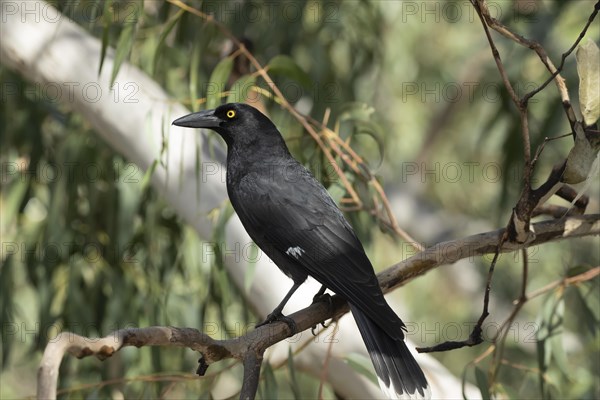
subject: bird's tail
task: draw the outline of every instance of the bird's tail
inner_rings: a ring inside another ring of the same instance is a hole
[[[354,317],[375,369],[381,389],[391,399],[409,399],[430,398],[431,395],[427,381],[421,369],[407,347],[404,341],[400,339],[393,339],[364,313],[354,306],[350,305]]]

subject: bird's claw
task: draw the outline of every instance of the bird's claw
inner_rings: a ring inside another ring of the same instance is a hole
[[[314,331],[316,330],[318,325],[315,325],[311,327],[311,332],[313,336],[317,336],[317,333]],[[330,325],[331,324],[327,324],[324,320],[323,322],[320,322],[319,325],[320,325],[325,329],[329,327]]]
[[[258,328],[261,326],[269,324],[276,321],[284,322],[290,329],[294,336],[297,332],[297,327],[296,323],[291,317],[285,316],[280,312],[278,313],[272,313],[268,315],[266,319],[262,322],[257,324],[254,328]]]
[[[327,293],[324,293],[324,291],[320,291],[320,292],[316,294],[313,298],[313,304],[317,303],[318,302],[327,302],[330,309],[333,307],[332,297]],[[315,330],[317,329],[317,325],[316,325],[311,328],[311,332],[315,337],[316,335]],[[319,324],[324,328],[328,328],[330,326],[324,321]]]

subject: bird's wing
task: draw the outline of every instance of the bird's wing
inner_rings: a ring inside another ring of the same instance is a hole
[[[281,260],[289,265],[278,265],[282,270],[299,268],[336,293],[340,295],[367,314],[392,337],[403,338],[402,323],[384,299],[372,266],[353,230],[326,190],[305,168],[298,164],[291,177],[289,170],[286,179],[282,180],[273,175],[266,179],[264,175],[250,173],[238,183],[232,200],[233,206],[255,242],[274,261]]]

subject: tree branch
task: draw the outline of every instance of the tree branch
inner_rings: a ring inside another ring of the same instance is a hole
[[[37,398],[42,399],[55,399],[59,366],[66,352],[79,358],[94,356],[103,360],[126,346],[168,346],[185,347],[202,353],[202,364],[206,366],[226,358],[234,358],[244,362],[244,380],[240,398],[251,399],[256,392],[262,356],[267,348],[289,337],[292,333],[286,323],[278,322],[260,327],[240,337],[226,340],[215,340],[194,328],[156,327],[122,329],[100,339],[91,339],[67,332],[61,333],[47,344],[38,373],[38,387]],[[495,252],[499,237],[504,234],[505,229],[468,236],[462,239],[439,243],[381,272],[377,277],[385,294],[439,266],[451,264],[461,260]],[[505,243],[499,252],[504,253],[556,241],[600,234],[600,213],[541,222],[532,225],[537,233],[535,240],[526,244]],[[318,302],[289,316],[296,322],[298,332],[302,332],[330,318],[337,318],[348,311],[347,303],[337,295],[331,298],[331,303]]]
[[[259,382],[261,365],[262,364],[263,356],[262,352],[259,354],[253,351],[249,351],[244,357],[243,361],[244,371],[244,375],[242,387],[239,398],[242,400],[247,400],[254,399],[257,391]]]

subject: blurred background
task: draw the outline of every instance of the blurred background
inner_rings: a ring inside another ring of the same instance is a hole
[[[479,19],[468,1],[300,1],[276,3],[265,1],[185,1],[204,13],[211,13],[266,66],[285,96],[301,112],[327,124],[361,155],[383,186],[400,226],[424,246],[504,227],[522,188],[523,156],[519,117],[501,81]],[[106,145],[83,117],[16,72],[0,64],[0,82],[4,89],[0,108],[1,216],[0,317],[2,321],[0,398],[30,397],[44,346],[57,332],[66,330],[87,336],[103,336],[116,329],[132,326],[168,325],[198,327],[217,322],[226,336],[236,332],[230,321],[249,323],[257,320],[244,305],[243,289],[233,285],[216,254],[206,255],[204,242],[148,184],[145,173]],[[215,26],[165,1],[49,1],[69,18],[149,75],[177,101],[195,110],[205,108],[217,66],[236,49],[230,39]],[[599,280],[595,279],[576,286],[551,290],[527,303],[509,328],[502,368],[490,390],[502,398],[600,398]],[[198,355],[184,349],[125,349],[109,360],[64,358],[59,383],[64,398],[218,397],[217,385],[240,383],[241,367],[230,360],[213,366],[211,378],[199,380],[192,378]],[[389,295],[405,305],[402,315],[417,346],[467,338],[480,312],[490,256],[439,268]],[[555,64],[578,36],[594,7],[593,1],[502,1],[489,2],[492,15],[525,37],[540,41]],[[491,315],[484,326],[485,344],[433,356],[459,378],[483,387],[491,358],[471,364],[486,349],[518,297],[521,279],[521,254],[503,254],[494,275]],[[564,241],[531,248],[528,292],[598,265],[600,258],[598,237]],[[318,146],[297,121],[268,95],[269,87],[258,77],[250,94],[284,134],[291,151],[321,179],[338,202],[348,193],[328,167]],[[415,251],[365,210],[347,212],[377,271],[413,255]],[[520,95],[538,87],[549,75],[534,53],[493,33],[511,81]],[[533,150],[546,138],[571,132],[553,83],[531,100],[529,121]],[[316,398],[320,380],[284,365],[261,382],[261,397]],[[548,142],[536,168],[535,182],[542,183],[554,165],[565,158],[572,146],[572,138]],[[239,56],[222,80],[227,88],[255,71],[248,61]],[[570,56],[562,73],[577,111],[578,81],[575,57]],[[600,185],[597,180],[588,187],[588,213],[599,212]],[[368,204],[371,188],[348,171],[348,178]],[[599,24],[594,24],[585,36],[599,43]],[[552,198],[551,202],[568,207],[566,202]],[[335,397],[326,386],[325,397]]]

